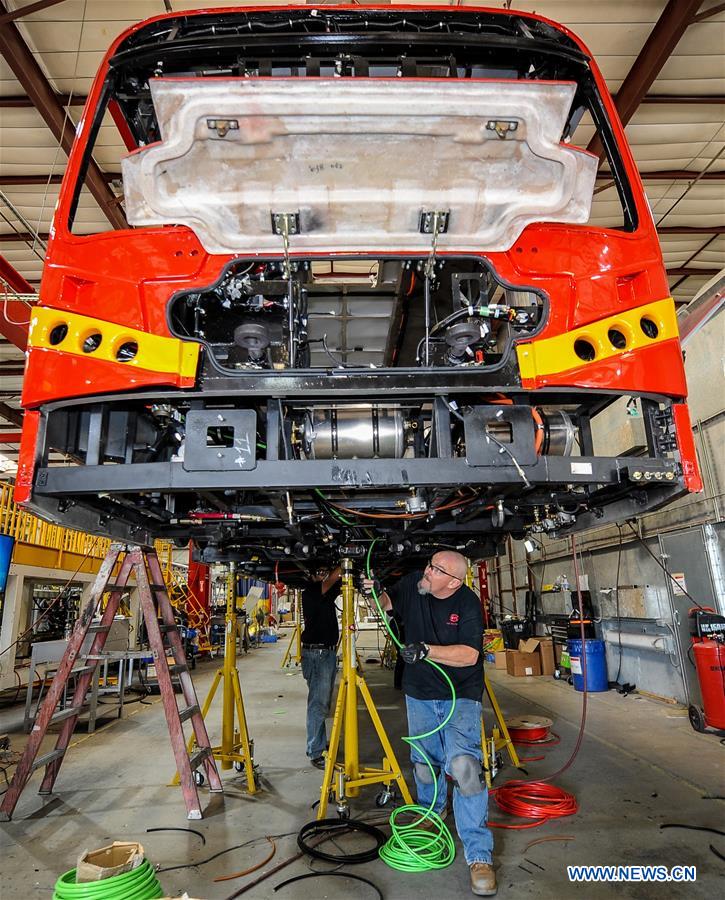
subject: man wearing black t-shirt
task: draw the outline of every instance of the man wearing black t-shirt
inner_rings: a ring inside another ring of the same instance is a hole
[[[433,765],[437,790],[435,813],[443,814],[446,802],[446,773],[454,780],[453,807],[456,826],[470,868],[472,892],[486,897],[496,893],[496,879],[492,864],[493,838],[487,825],[488,795],[482,771],[481,728],[481,700],[483,689],[482,647],[483,625],[480,602],[465,584],[467,561],[460,553],[445,550],[434,554],[424,571],[407,575],[380,596],[381,608],[394,611],[402,620],[407,643],[400,653],[406,663],[403,676],[410,736],[427,735],[416,742]],[[431,771],[416,746],[412,745],[411,754],[419,804],[430,808],[435,792],[435,786]],[[451,689],[427,658],[441,666],[454,684],[456,696],[454,714],[439,731],[429,735],[446,720],[451,708]]]
[[[302,672],[308,687],[307,714],[307,742],[306,753],[315,767],[323,769],[325,761],[323,755],[327,745],[325,720],[329,713],[335,679],[337,659],[337,646],[339,635],[336,607],[334,601],[337,593],[334,589],[340,579],[340,567],[330,571],[322,570],[314,576],[313,583],[302,591],[302,608],[304,627],[301,634],[302,654]]]

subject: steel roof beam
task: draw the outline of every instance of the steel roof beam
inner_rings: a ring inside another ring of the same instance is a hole
[[[60,185],[64,176],[60,174],[22,175],[0,175],[0,186],[6,186],[11,187],[16,186],[39,185]],[[106,182],[111,182],[117,180],[121,180],[121,173],[101,172],[101,175]]]
[[[623,125],[629,122],[682,36],[702,4],[703,0],[669,0],[665,8],[624,80],[616,95],[615,104]],[[599,137],[596,133],[587,147],[588,151],[603,158],[604,150]]]
[[[8,304],[4,303],[0,307],[0,333],[21,350],[26,350],[29,323],[18,323],[16,315],[8,316],[7,310]],[[20,294],[34,293],[34,289],[23,277],[4,257],[0,255],[0,279],[4,282],[14,291]]]
[[[50,235],[46,232],[35,234],[28,232],[12,232],[0,233],[0,243],[23,243],[32,244],[39,238],[45,242],[49,239]]]
[[[705,181],[718,181],[725,180],[725,170],[701,173],[696,171],[680,169],[676,170],[665,170],[649,172],[639,172],[643,181],[677,181],[698,179]],[[37,185],[59,185],[63,178],[63,174],[42,175],[0,175],[0,187],[17,187]],[[108,182],[119,181],[123,178],[120,172],[101,172],[102,176]],[[606,172],[599,172],[596,177],[598,181],[607,181],[614,184],[610,174]]]
[[[66,114],[48,80],[13,22],[0,25],[0,52],[64,151],[69,154],[76,133],[74,124]],[[128,228],[125,217],[96,163],[92,159],[88,166],[85,183],[108,219],[115,228]],[[8,12],[0,0],[0,17]]]
[[[0,402],[0,416],[11,424],[18,426],[22,426],[23,418],[23,411],[15,408],[4,402]]]
[[[656,228],[659,235],[681,235],[685,236],[704,235],[716,235],[725,233],[725,225],[720,225],[716,226],[660,226]]]
[[[699,94],[695,95],[651,94],[647,94],[642,99],[642,104],[692,105],[715,105],[725,103],[725,95],[720,94],[706,95]]]
[[[0,27],[6,23],[52,6],[57,5],[66,0],[38,0],[35,2],[31,3],[0,16]]]
[[[31,100],[27,95],[12,95],[0,97],[0,108],[33,108],[35,104]],[[86,102],[86,96],[73,94],[58,93],[54,94],[62,107],[72,106],[84,106]]]
[[[640,101],[644,104],[691,105],[716,105],[725,103],[725,95],[719,94],[708,95],[704,94],[648,94]],[[28,97],[23,95],[0,96],[0,109],[7,108],[32,108],[34,105]],[[87,98],[81,94],[55,94],[59,102],[64,108],[68,106],[84,106]]]
[[[684,266],[668,268],[666,269],[668,277],[679,277],[686,278],[694,276],[700,276],[713,277],[721,272],[721,268],[698,268],[685,265]]]
[[[15,291],[22,294],[32,293],[33,289],[27,280],[0,254],[0,278],[4,281]]]

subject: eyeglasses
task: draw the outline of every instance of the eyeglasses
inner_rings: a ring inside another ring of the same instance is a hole
[[[456,580],[463,580],[458,576],[456,576],[437,565],[432,563],[432,561],[429,561],[426,566],[426,568],[438,573],[442,575],[445,575]]]

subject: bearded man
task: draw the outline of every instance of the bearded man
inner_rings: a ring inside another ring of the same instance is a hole
[[[456,826],[470,870],[472,892],[480,897],[496,894],[496,876],[492,865],[493,837],[487,825],[488,794],[482,768],[481,729],[481,700],[484,686],[482,660],[483,622],[480,601],[465,583],[468,565],[461,553],[445,550],[434,554],[423,572],[410,573],[388,589],[378,588],[379,600],[384,611],[393,610],[402,620],[407,643],[399,652],[405,662],[402,685],[406,700],[409,735],[427,735],[416,742],[431,762],[434,775],[416,746],[410,748],[419,805],[431,806],[437,784],[435,812],[444,816],[447,799],[446,774],[453,780],[453,810]],[[447,722],[453,701],[449,685],[427,660],[435,662],[447,673],[455,688],[455,709]]]

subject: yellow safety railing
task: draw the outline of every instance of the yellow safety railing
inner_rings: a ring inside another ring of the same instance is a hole
[[[0,486],[0,533],[9,535],[15,538],[16,544],[57,551],[60,556],[66,553],[100,560],[104,558],[110,545],[109,539],[91,535],[45,521],[19,507],[13,500],[14,486],[4,481]]]
[[[84,558],[96,562],[90,569],[95,570],[106,555],[111,543],[110,539],[93,535],[48,522],[20,508],[14,501],[14,485],[3,481],[0,485],[0,533],[12,536],[16,543],[13,561],[33,565],[33,551],[57,551],[53,566],[64,569],[62,558],[66,555]],[[167,586],[173,582],[173,544],[158,540],[155,544]],[[37,563],[50,568],[48,554],[37,556]]]

